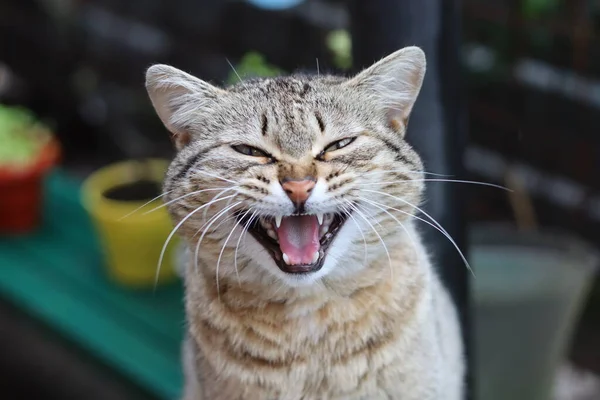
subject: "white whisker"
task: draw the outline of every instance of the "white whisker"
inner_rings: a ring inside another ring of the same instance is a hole
[[[225,208],[219,212],[216,216],[212,218],[212,221],[204,230],[196,245],[195,252],[196,271],[197,273],[197,262],[199,251],[200,245],[204,237],[214,222],[223,215],[230,210],[242,203],[242,201],[238,202]]]
[[[251,210],[248,210],[239,218],[238,219],[231,231],[224,242],[221,250],[219,254],[217,263],[216,268],[216,284],[217,292],[220,302],[220,297],[219,274],[219,268],[221,259],[227,244],[233,234],[238,226],[239,226],[242,220],[250,211]],[[239,283],[239,274],[238,276],[238,285]],[[240,236],[241,238],[241,233]]]
[[[226,189],[214,196],[212,201],[214,201],[218,199],[224,194],[231,189]],[[206,220],[207,211],[211,208],[209,207],[205,209],[203,213],[203,220]],[[230,205],[230,201],[229,201],[226,206]],[[235,188],[237,189],[237,185]],[[239,193],[239,191],[235,194]]]
[[[346,214],[346,215],[352,219],[354,223],[357,227],[362,237],[364,245],[364,257],[363,264],[365,267],[367,263],[368,253],[367,244],[365,236],[362,228],[358,223],[352,214],[352,211],[348,211],[346,207],[344,205],[340,205]],[[352,205],[352,203],[348,200],[345,201],[349,204]]]
[[[378,217],[378,214],[374,214],[369,210],[361,204],[357,203],[353,203],[354,208],[355,207],[359,207],[360,206],[362,211],[369,214],[367,215],[374,221],[376,225],[383,229],[382,225],[376,217]]]
[[[350,205],[354,210],[360,216],[367,222],[379,239],[383,246],[388,258],[390,270],[391,279],[393,280],[393,271],[391,259],[389,252],[385,243],[383,239],[378,232],[371,223],[363,214],[354,204],[350,203]]]
[[[199,233],[203,231],[203,229],[209,225],[211,221],[212,221],[216,222],[215,218],[218,216],[216,215],[212,217],[201,226],[196,232],[193,236],[192,238],[196,237]],[[214,227],[212,228],[212,232],[215,232],[221,226],[227,222],[235,218],[235,214],[224,219],[220,222]],[[219,218],[223,215],[218,215]],[[224,206],[228,208],[228,205]]]
[[[209,191],[223,190],[223,188],[212,188],[208,189],[205,189],[197,191],[194,191],[178,197],[169,201],[150,210],[146,211],[143,215],[145,215],[153,212],[159,209],[167,206],[184,198],[194,195]],[[231,187],[224,190],[227,191],[234,189],[236,187]]]
[[[459,254],[461,258],[470,272],[475,278],[475,275],[471,267],[466,258],[462,252],[459,247],[451,236],[435,219],[423,210],[417,206],[405,200],[387,193],[365,189],[365,191],[376,193],[391,197],[404,203],[412,207],[430,219],[433,223],[433,224],[426,220],[417,216],[402,210],[391,207],[384,204],[377,203],[394,210],[411,216],[421,221],[426,223],[434,228],[443,234],[453,245]]]
[[[452,183],[471,184],[491,187],[496,188],[510,192],[512,192],[512,190],[506,187],[500,185],[484,182],[464,180],[442,179],[409,179],[407,180],[388,181],[380,182],[368,182],[359,184],[358,186],[380,185],[385,184],[405,183],[414,182],[447,182]]]
[[[234,255],[234,266],[239,285],[241,286],[240,281],[237,262],[238,249],[242,239],[248,231],[250,226],[254,220],[255,217],[258,211],[254,211],[252,215],[250,217],[247,223],[245,224],[244,229],[237,242]]]
[[[198,173],[201,174],[218,179],[231,183],[236,184],[236,185],[240,183],[239,182],[232,180],[213,174],[209,173],[205,171],[199,170],[193,170],[194,173]]]
[[[170,241],[179,228],[192,216],[197,212],[212,203],[208,203],[198,207],[185,216],[174,228],[170,233],[167,238],[162,248],[158,262],[157,270],[155,276],[155,280],[154,287],[155,289],[157,285],[161,267],[165,252]],[[227,198],[221,199],[223,200]],[[231,195],[234,196],[236,195]]]
[[[398,172],[400,173],[419,174],[435,176],[444,177],[450,177],[453,175],[435,173],[426,171],[414,170],[399,169],[396,169],[392,170],[385,170],[373,171],[362,174],[366,176],[376,174],[382,174]]]
[[[413,245],[413,248],[415,252],[416,253],[418,249],[415,239],[413,236],[404,225],[401,221],[400,221],[392,214],[384,208],[379,205],[380,203],[375,202],[371,200],[361,197],[359,197],[359,200],[364,201],[380,209],[384,212],[386,213],[396,221],[405,232],[411,241]]]
[[[172,192],[173,190],[162,193],[137,208],[118,219],[118,221],[120,221],[130,216],[141,209],[155,201],[168,194]]]
[[[219,212],[214,215],[199,228],[192,237],[192,239],[197,236],[200,232],[204,232],[204,228],[208,229],[212,224],[214,222],[226,213],[224,212]],[[195,273],[198,274],[198,257],[200,242],[201,237],[197,244],[196,249],[194,254],[195,256]],[[231,216],[224,219],[218,224],[217,224],[213,230],[217,229],[223,224],[236,217],[235,216]]]
[[[212,200],[207,203],[206,203],[209,207],[204,210],[203,217],[203,221],[205,221],[205,222],[194,235],[193,237],[195,237],[214,217],[214,216],[209,219],[209,221],[206,221],[206,213],[211,204],[212,205],[219,201],[224,200],[228,200],[227,204],[223,207],[222,208],[222,209],[227,207],[229,205],[233,198],[237,197],[237,193],[228,196],[221,199],[218,198],[220,195],[225,193],[225,191],[223,191],[215,196]]]
[[[220,216],[219,212],[215,215],[214,215],[199,228],[192,237],[192,239],[198,235],[205,227],[211,223],[211,221],[216,221]],[[199,242],[196,247],[196,250],[194,254],[195,255],[194,260],[194,268],[196,275],[198,272],[198,252]],[[217,228],[224,223],[228,221],[234,217],[228,217],[219,223],[215,228],[216,229]]]
[[[226,57],[226,60],[229,65],[233,71],[235,75],[236,75],[240,82],[242,82],[242,79],[231,62]]]

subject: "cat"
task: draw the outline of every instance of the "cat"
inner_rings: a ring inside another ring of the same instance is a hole
[[[417,47],[407,47],[390,55],[351,78],[299,75],[242,81],[228,88],[219,88],[168,65],[154,65],[147,70],[146,85],[154,109],[171,134],[178,152],[167,171],[163,193],[177,230],[188,246],[185,276],[187,335],[183,348],[185,382],[183,400],[313,400],[344,399],[458,400],[463,398],[464,359],[455,307],[430,262],[413,218],[424,193],[422,160],[404,139],[410,113],[421,87],[426,68],[425,54]]]

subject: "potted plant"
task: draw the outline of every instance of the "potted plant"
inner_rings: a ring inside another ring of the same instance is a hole
[[[43,179],[47,171],[57,163],[60,152],[60,146],[48,128],[39,123],[29,111],[21,108],[0,105],[0,232],[11,234],[24,233],[33,230],[40,221]]]
[[[175,246],[177,242],[175,237],[168,241],[172,226],[171,221],[161,199],[161,183],[168,165],[168,161],[160,159],[128,160],[108,165],[92,173],[84,182],[82,188],[82,201],[94,224],[102,247],[109,277],[117,283],[130,287],[144,288],[171,282],[175,277]],[[165,251],[161,250],[166,243]]]

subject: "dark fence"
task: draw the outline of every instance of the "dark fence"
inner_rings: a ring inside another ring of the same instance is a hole
[[[469,74],[470,145],[466,155],[466,164],[469,170],[484,180],[506,182],[506,174],[517,176],[523,188],[534,200],[535,210],[540,224],[564,227],[600,244],[600,213],[600,136],[598,130],[600,119],[600,7],[598,2],[580,0],[558,1],[481,1],[467,0],[464,6],[464,58]],[[507,198],[490,189],[475,189],[473,218],[513,218]]]

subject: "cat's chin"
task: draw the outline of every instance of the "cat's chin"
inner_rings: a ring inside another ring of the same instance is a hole
[[[289,287],[294,288],[302,288],[311,287],[318,283],[324,275],[321,269],[316,271],[299,274],[292,274],[279,271],[278,277],[283,283]]]

